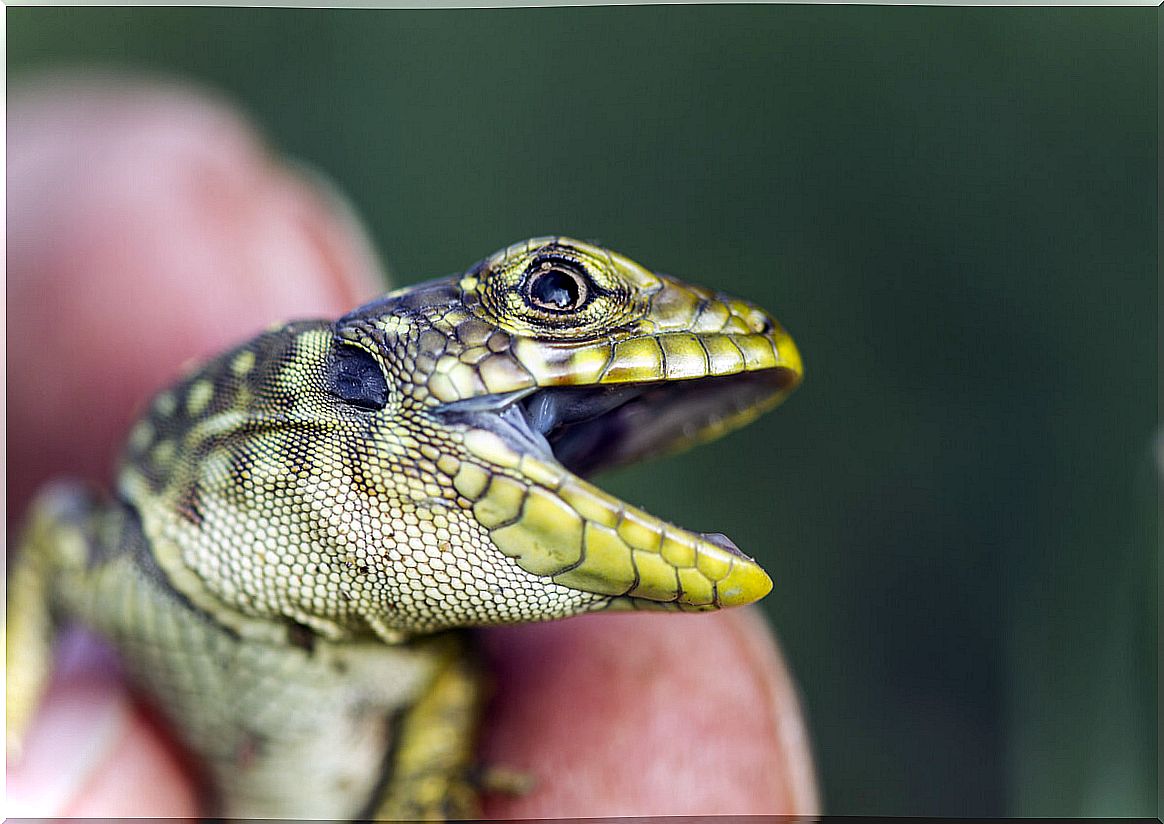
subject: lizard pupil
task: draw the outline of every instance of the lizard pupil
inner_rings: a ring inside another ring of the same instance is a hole
[[[329,366],[328,383],[329,392],[347,403],[362,408],[374,410],[382,409],[387,405],[388,389],[385,377],[379,364],[370,353],[358,347],[347,345],[337,349]]]
[[[586,300],[586,286],[582,275],[560,264],[555,264],[535,272],[529,280],[528,291],[530,299],[537,307],[550,311],[561,312],[575,310]]]

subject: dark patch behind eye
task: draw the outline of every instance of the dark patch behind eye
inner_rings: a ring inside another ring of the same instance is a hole
[[[388,398],[388,388],[381,366],[370,353],[356,346],[341,344],[335,351],[329,365],[328,376],[328,391],[345,402],[361,408],[376,410],[382,409],[386,406]]]

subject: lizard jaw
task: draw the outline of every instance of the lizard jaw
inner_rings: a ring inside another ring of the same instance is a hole
[[[601,469],[676,450],[742,424],[778,402],[800,375],[777,368],[751,373],[683,381],[652,381],[593,387],[548,387],[475,398],[439,408],[444,423],[466,427],[465,446],[492,478],[485,487],[469,483],[474,512],[498,548],[526,570],[573,588],[613,597],[606,604],[611,608],[709,610],[755,602],[771,591],[772,581],[762,569],[722,534],[693,532],[667,523],[597,488],[582,477]]]

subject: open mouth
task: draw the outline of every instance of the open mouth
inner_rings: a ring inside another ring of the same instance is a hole
[[[541,387],[473,398],[441,406],[436,411],[446,423],[494,434],[520,459],[523,469],[536,464],[540,472],[559,476],[549,494],[567,501],[575,511],[584,511],[584,546],[600,531],[635,560],[632,572],[608,581],[609,565],[601,565],[586,551],[577,559],[559,556],[553,524],[531,525],[523,514],[492,534],[502,544],[520,530],[520,564],[563,583],[605,594],[622,596],[637,609],[652,601],[698,608],[714,608],[756,600],[772,586],[763,571],[723,534],[693,532],[668,524],[613,498],[582,479],[598,471],[674,451],[734,429],[775,405],[798,380],[798,372],[780,366],[751,372],[678,380],[660,380],[606,385]],[[655,564],[652,558],[664,562],[655,581],[644,571]],[[559,567],[549,557],[561,559]]]
[[[672,452],[736,427],[762,412],[798,379],[794,371],[780,367],[757,372],[674,381],[652,381],[606,385],[532,388],[498,395],[488,395],[443,405],[438,411],[444,420],[494,432],[519,450],[554,460],[572,473],[585,478],[602,470]]]
[[[667,381],[592,387],[541,388],[518,403],[527,429],[544,437],[554,457],[570,471],[584,478],[607,468],[625,465],[676,450],[717,434],[722,428],[743,423],[738,419],[760,413],[766,401],[791,385],[797,378],[791,370],[778,368],[757,373],[746,373],[728,377],[707,377],[684,381]]]

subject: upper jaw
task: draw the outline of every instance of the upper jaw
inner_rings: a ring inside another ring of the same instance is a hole
[[[548,340],[516,336],[509,339],[504,350],[476,364],[474,378],[451,382],[478,391],[436,397],[435,413],[450,418],[486,412],[498,420],[479,419],[476,425],[502,430],[528,448],[551,456],[572,472],[583,475],[675,451],[724,435],[779,404],[801,381],[803,369],[799,351],[789,335],[773,317],[752,304],[657,275],[659,286],[653,296],[651,317],[633,329],[614,330],[606,337],[580,341]]]

